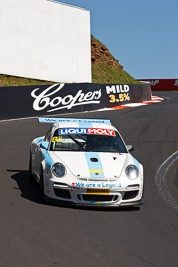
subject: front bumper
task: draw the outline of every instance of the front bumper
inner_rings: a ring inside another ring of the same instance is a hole
[[[48,180],[48,183],[45,184],[44,194],[46,202],[53,203],[58,205],[67,206],[73,205],[86,206],[102,206],[109,207],[130,206],[139,205],[143,204],[143,188],[142,184],[137,184],[131,187],[127,186],[126,188],[118,187],[118,184],[108,183],[101,183],[101,187],[103,184],[103,187],[97,188],[90,187],[95,185],[93,184],[83,184],[80,188],[75,186],[57,182],[52,182]]]

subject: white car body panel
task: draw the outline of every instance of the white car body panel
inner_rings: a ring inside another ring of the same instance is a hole
[[[90,178],[90,171],[85,154],[89,153],[90,152],[83,153],[85,152],[54,152],[52,156],[52,159],[54,156],[54,161],[58,160],[63,163],[69,168],[73,175],[77,177],[79,175],[88,179]],[[101,163],[105,179],[110,179],[114,177],[119,177],[123,168],[123,166],[128,155],[121,154],[117,153],[103,153],[91,152],[90,158],[94,157],[99,159]],[[96,172],[100,170],[96,167],[95,167],[96,171]]]

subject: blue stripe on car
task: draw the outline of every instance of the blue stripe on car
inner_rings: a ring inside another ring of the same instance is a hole
[[[48,151],[42,154],[42,155],[45,160],[47,165],[48,165],[49,168],[51,168],[51,167],[54,163],[54,162],[50,155]]]
[[[43,141],[43,138],[39,137],[40,138],[36,138],[37,143],[39,143]]]
[[[84,152],[87,162],[89,170],[90,176],[92,178],[103,178],[105,177],[104,174],[103,168],[99,154],[96,152]],[[93,162],[92,163],[91,158],[97,158],[98,160],[97,162]],[[93,170],[97,170],[95,172],[91,171]]]
[[[140,169],[140,165],[138,161],[131,155],[135,166],[139,169]]]
[[[90,201],[91,204],[105,204],[105,201],[100,201],[102,202],[96,201]]]
[[[88,122],[87,123],[83,122],[79,122],[78,125],[79,123],[79,128],[93,128],[92,123]]]

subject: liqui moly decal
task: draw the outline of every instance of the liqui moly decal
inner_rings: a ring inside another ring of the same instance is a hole
[[[38,111],[44,110],[46,108],[50,109],[46,112],[50,112],[62,109],[70,109],[75,106],[85,105],[90,104],[98,104],[100,103],[101,93],[101,88],[97,91],[92,91],[85,93],[81,90],[78,91],[75,96],[71,95],[60,96],[60,91],[64,86],[64,84],[54,84],[47,88],[42,92],[38,94],[39,88],[34,89],[31,93],[31,97],[35,98],[33,105],[33,108]]]
[[[63,135],[76,134],[87,134],[87,129],[85,128],[71,128],[67,129],[59,129],[59,135]]]
[[[59,135],[77,134],[95,134],[102,135],[115,136],[115,132],[116,131],[107,129],[91,128],[69,128],[67,129],[59,129]]]
[[[95,134],[102,135],[115,136],[115,131],[114,130],[104,129],[92,128],[88,128],[87,130],[88,134]]]

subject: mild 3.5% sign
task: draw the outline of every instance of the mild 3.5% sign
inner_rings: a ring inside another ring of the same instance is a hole
[[[109,95],[110,99],[109,103],[110,102],[113,103],[118,102],[129,101],[130,100],[129,93],[125,94],[119,94],[117,99],[115,95]]]

